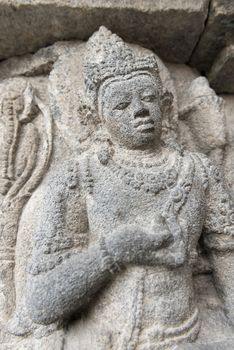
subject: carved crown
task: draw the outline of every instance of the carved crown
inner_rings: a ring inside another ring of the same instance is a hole
[[[123,76],[132,72],[144,70],[150,72],[155,76],[157,85],[161,86],[161,80],[160,80],[158,67],[155,56],[151,54],[140,57],[136,56],[133,50],[119,37],[103,26],[101,26],[98,31],[93,34],[87,42],[87,53],[84,62],[84,71],[86,90],[89,97],[96,103],[97,93],[99,88],[104,81],[112,77]]]

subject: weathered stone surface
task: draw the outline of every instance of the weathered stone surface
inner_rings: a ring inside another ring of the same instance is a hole
[[[180,347],[176,347],[175,350],[233,350],[234,346],[234,338],[227,341],[219,342],[217,342],[208,344],[186,345],[181,345]]]
[[[234,32],[234,2],[229,0],[211,0],[210,5],[209,11],[208,20],[206,24],[205,29],[191,58],[191,64],[203,72],[208,72],[213,63],[214,60],[218,55],[223,48],[232,44],[233,44]]]
[[[119,1],[109,0],[110,1],[99,0],[94,2],[90,0],[58,0],[1,0],[0,5],[0,59],[16,55],[34,52],[38,49],[51,44],[59,40],[68,40],[75,39],[86,40],[101,25],[105,25],[117,33],[127,41],[141,44],[153,50],[162,58],[172,62],[190,63],[203,73],[210,73],[211,78],[210,82],[213,88],[219,93],[233,92],[233,62],[230,56],[228,62],[220,52],[226,47],[233,44],[233,36],[234,6],[232,0],[185,0],[173,1],[169,0],[157,2],[152,0],[140,1],[123,0]],[[45,71],[52,62],[45,63],[43,58],[40,64],[41,72]]]
[[[227,341],[233,334],[233,295],[234,210],[229,190],[223,180],[223,171],[227,163],[226,142],[232,139],[226,133],[223,100],[210,88],[207,80],[185,65],[165,64],[158,56],[140,46],[128,44],[102,26],[87,42],[61,42],[41,50],[36,54],[7,60],[0,64],[0,123],[0,139],[2,152],[0,156],[0,225],[1,231],[0,270],[0,342],[3,350],[74,350],[120,350],[124,349],[151,350],[174,350],[176,345],[190,342],[207,345],[213,342]],[[214,159],[218,166],[208,158]]]
[[[208,8],[208,0],[202,0],[156,1],[152,0],[142,1],[123,0],[119,1],[111,0],[107,1],[103,0],[94,1],[90,0],[33,0],[1,0],[0,5],[0,59],[15,55],[19,55],[35,51],[39,48],[59,40],[77,39],[86,40],[101,25],[105,25],[130,42],[136,42],[153,49],[164,58],[176,62],[187,62],[200,35],[203,30]]]
[[[169,70],[173,79],[176,91],[178,108],[179,129],[178,133],[180,142],[186,148],[190,150],[207,154],[212,159],[222,168],[224,155],[224,148],[226,144],[225,119],[225,113],[223,99],[217,96],[213,89],[210,88],[208,80],[204,77],[200,77],[198,71],[185,65],[167,64]]]
[[[225,101],[225,113],[226,117],[227,133],[227,144],[225,152],[226,153],[225,170],[226,176],[230,187],[233,191],[233,196],[234,194],[234,168],[233,163],[234,165],[234,95],[223,95],[223,97]]]
[[[223,49],[220,53],[216,58],[208,74],[208,78],[211,85],[214,90],[218,93],[234,93],[234,44]]]
[[[28,77],[37,76],[45,76],[49,74],[52,69],[53,65],[60,55],[69,50],[69,47],[75,47],[80,43],[78,42],[75,43],[71,41],[67,42],[58,42],[53,45],[46,48],[42,48],[35,54],[29,54],[19,57],[14,57],[4,60],[0,62],[0,80],[8,79],[8,78],[20,76]]]
[[[1,0],[0,5],[0,60],[11,56],[34,52],[38,49],[61,40],[70,40],[75,39],[86,40],[101,25],[105,25],[129,42],[138,43],[153,50],[163,59],[173,62],[185,63],[189,62],[203,73],[208,73],[214,63],[211,73],[211,85],[219,93],[233,92],[233,64],[231,59],[223,61],[221,50],[225,47],[233,44],[233,22],[234,13],[233,2],[229,0],[185,0],[173,1],[169,0],[157,2],[152,0],[142,1],[123,0],[119,1],[111,0],[107,1],[101,0],[96,1],[86,0],[81,1],[75,0],[71,1],[67,0]],[[41,71],[46,70],[49,64],[42,59],[40,65]],[[216,57],[221,55],[221,62],[217,63]]]

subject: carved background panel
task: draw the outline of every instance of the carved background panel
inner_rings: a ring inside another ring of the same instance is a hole
[[[86,235],[87,227],[92,220],[82,208],[84,199],[79,193],[70,200],[70,192],[76,188],[79,174],[84,172],[87,195],[92,195],[92,180],[86,164],[76,165],[76,160],[90,150],[95,155],[95,148],[109,137],[103,130],[103,120],[94,102],[87,95],[87,83],[83,65],[89,52],[88,43],[78,41],[61,41],[40,50],[34,54],[11,58],[0,62],[0,239],[0,342],[3,350],[12,349],[75,349],[78,343],[81,350],[92,349],[102,350],[114,349],[119,350],[126,349],[147,350],[160,348],[160,341],[165,343],[161,349],[172,349],[173,343],[167,342],[167,337],[175,338],[176,331],[186,338],[190,326],[195,325],[199,317],[197,310],[190,318],[191,325],[185,323],[175,328],[161,329],[155,325],[147,336],[152,343],[141,344],[137,342],[144,327],[138,324],[144,303],[144,288],[150,291],[155,282],[153,278],[146,283],[141,274],[141,268],[129,272],[134,274],[136,284],[131,284],[127,270],[116,288],[120,295],[125,287],[134,296],[132,307],[118,303],[114,289],[109,288],[100,304],[101,321],[106,327],[100,334],[96,344],[91,341],[87,320],[91,320],[91,327],[95,328],[99,321],[98,308],[94,311],[90,308],[81,323],[77,312],[70,321],[62,318],[52,322],[34,322],[28,312],[26,286],[32,258],[40,265],[40,256],[33,253],[38,241],[34,235],[40,227],[51,236],[50,252],[41,260],[45,266],[39,268],[53,271],[70,260],[70,254],[84,252],[96,239]],[[233,96],[218,96],[210,86],[208,80],[194,69],[186,65],[166,62],[154,54],[163,88],[161,111],[164,117],[162,124],[162,140],[177,152],[189,151],[203,154],[185,167],[186,178],[181,186],[184,191],[191,187],[193,172],[205,172],[209,168],[211,178],[226,180],[229,186],[233,187]],[[226,317],[222,300],[216,290],[217,286],[212,277],[212,265],[203,244],[200,240],[197,246],[198,257],[193,269],[193,278],[190,283],[191,291],[194,285],[196,303],[198,307],[202,326],[197,337],[188,334],[188,339],[200,343],[208,343],[233,337],[233,327]],[[118,315],[119,308],[128,313],[128,307],[134,310],[131,338],[126,341],[131,326],[126,325],[126,334],[115,340],[108,328],[109,317],[113,319],[106,309],[113,299],[116,303],[112,314]],[[152,52],[132,43],[129,47],[133,55],[141,59],[152,54]],[[110,167],[121,181],[125,174],[116,158]],[[51,214],[44,211],[45,193],[52,195],[48,205],[57,210]],[[233,261],[223,267],[229,283],[234,270]],[[106,150],[101,149],[99,156],[100,164],[106,165],[110,156]],[[69,229],[64,234],[58,216],[65,211],[65,221]],[[172,196],[177,212],[181,211],[179,194],[173,192]],[[53,228],[47,224],[47,213],[56,223],[56,236],[52,236]],[[53,266],[48,254],[62,250]],[[179,227],[173,221],[171,230],[180,237]],[[167,174],[159,171],[156,183],[160,188],[159,178],[165,179]],[[91,300],[95,307],[102,297],[98,294]],[[113,267],[105,255],[106,246],[101,246],[104,260]],[[134,155],[126,153],[125,160],[134,162]],[[136,206],[136,201],[127,209],[131,214],[132,207]],[[233,299],[234,287],[228,284]],[[94,179],[101,175],[97,167]],[[214,170],[209,160],[213,161],[218,170]],[[103,42],[108,37],[104,27]],[[98,65],[104,63],[93,56]],[[63,193],[63,186],[68,185],[69,189]],[[160,229],[160,224],[155,223],[155,230]],[[167,294],[166,283],[162,292]],[[196,201],[190,212],[196,209]],[[170,271],[170,279],[176,278]],[[121,220],[122,211],[117,214]],[[203,155],[208,157],[203,163]],[[53,198],[53,193],[58,193],[57,197]],[[230,255],[233,247],[230,242]],[[113,38],[113,47],[117,45]],[[43,249],[49,246],[43,243]],[[189,278],[185,272],[184,279]],[[171,209],[168,205],[168,216]],[[132,217],[137,217],[134,211]],[[152,304],[157,305],[157,300]]]

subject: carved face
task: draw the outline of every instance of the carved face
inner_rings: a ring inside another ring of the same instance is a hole
[[[161,114],[158,94],[153,77],[146,74],[139,74],[129,78],[111,82],[105,89],[102,95],[102,115],[107,129],[113,141],[120,145],[130,149],[141,148],[151,146],[160,140],[161,132]]]

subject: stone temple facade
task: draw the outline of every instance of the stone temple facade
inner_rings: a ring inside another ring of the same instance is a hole
[[[234,3],[230,0],[166,0],[162,1],[144,0],[96,0],[0,0],[0,280],[0,350],[181,350],[234,350],[234,48]]]

